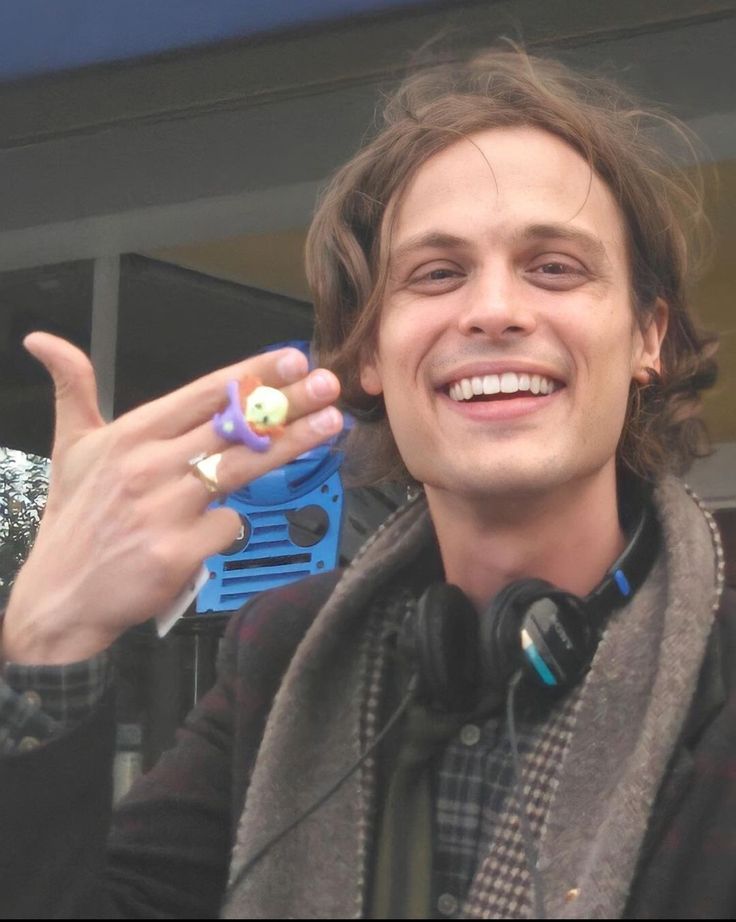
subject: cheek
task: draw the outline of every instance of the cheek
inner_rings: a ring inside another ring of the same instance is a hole
[[[596,316],[592,317],[578,316],[577,321],[567,327],[568,342],[575,343],[575,347],[590,374],[595,377],[601,374],[609,376],[629,378],[636,366],[636,358],[641,350],[641,335],[631,312],[627,305],[616,305]]]
[[[619,323],[606,335],[601,336],[589,353],[588,372],[584,404],[588,409],[588,424],[600,433],[601,438],[617,440],[624,423],[628,404],[632,377],[633,348],[629,329]]]
[[[377,350],[376,373],[380,378],[385,391],[398,387],[406,386],[407,380],[416,364],[421,351],[420,340],[422,333],[421,327],[406,321],[406,317],[397,317],[387,319],[382,325],[379,333]]]
[[[386,307],[378,336],[380,357],[388,364],[409,371],[411,365],[416,366],[455,326],[453,302],[437,298],[430,303],[425,299],[410,299],[406,298]]]
[[[600,316],[595,324],[586,323],[583,315],[577,317],[578,323],[566,325],[564,330],[559,329],[558,334],[562,343],[567,343],[575,370],[575,401],[582,415],[584,428],[592,427],[599,430],[616,427],[624,420],[637,350],[637,339],[629,314],[622,310],[611,310]]]

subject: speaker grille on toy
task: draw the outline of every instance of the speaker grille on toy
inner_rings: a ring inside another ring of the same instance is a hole
[[[325,482],[309,492],[289,502],[268,506],[250,504],[244,500],[242,491],[227,498],[226,505],[236,509],[244,520],[244,533],[248,534],[247,542],[237,541],[232,552],[209,558],[206,562],[210,572],[210,582],[201,590],[197,603],[197,613],[230,611],[235,610],[254,596],[267,589],[272,589],[309,575],[333,568],[337,565],[343,506],[343,491],[338,472],[334,472]]]

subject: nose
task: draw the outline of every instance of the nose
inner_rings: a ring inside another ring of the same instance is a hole
[[[458,328],[464,336],[485,336],[495,340],[524,337],[536,330],[536,317],[521,288],[517,285],[512,271],[495,266],[478,273],[472,281],[463,287],[464,301],[458,319]]]

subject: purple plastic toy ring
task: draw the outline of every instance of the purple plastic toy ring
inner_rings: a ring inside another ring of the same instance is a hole
[[[270,437],[257,435],[246,422],[242,411],[238,381],[233,380],[228,383],[227,389],[229,401],[227,408],[221,413],[215,414],[212,425],[219,436],[230,442],[243,444],[255,451],[264,452],[270,448],[272,441]]]

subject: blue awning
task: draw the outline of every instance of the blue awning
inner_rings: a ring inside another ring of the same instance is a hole
[[[0,0],[0,82],[59,71],[159,54],[196,46],[250,37],[255,35],[363,14],[384,12],[396,8],[427,5],[438,0]]]

